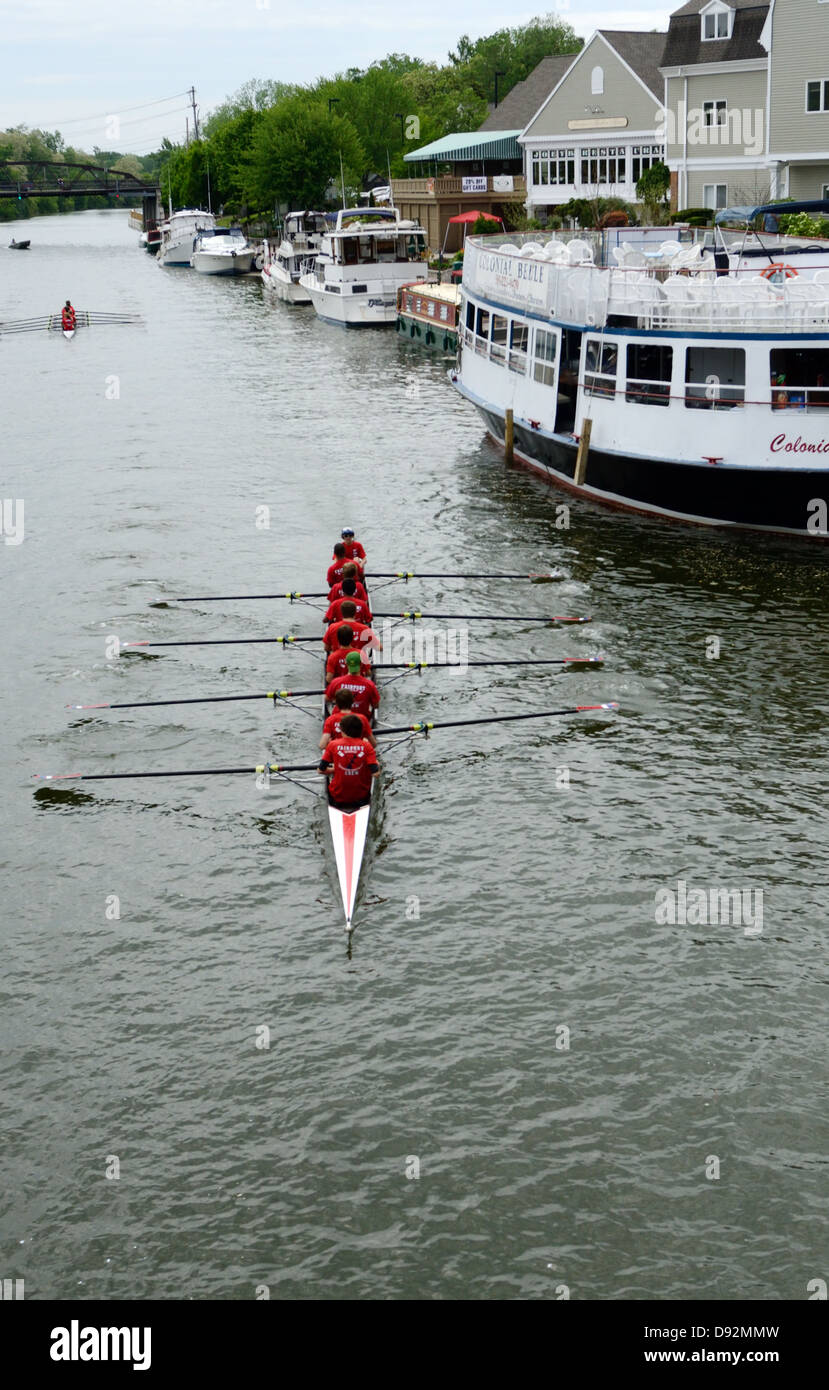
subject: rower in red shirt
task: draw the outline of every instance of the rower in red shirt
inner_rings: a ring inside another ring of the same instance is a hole
[[[359,622],[371,625],[372,621],[372,614],[368,602],[356,598],[353,593],[343,593],[343,595],[330,602],[323,619],[326,624],[354,618]],[[353,590],[356,586],[354,580],[346,580],[340,587],[346,586]],[[354,612],[344,612],[345,607],[350,604]]]
[[[367,592],[363,583],[357,577],[357,568],[353,561],[345,564],[342,580],[330,588],[328,598],[330,603],[342,597],[350,597],[364,602],[368,601]]]
[[[380,701],[380,691],[364,667],[359,653],[351,652],[346,657],[346,674],[335,678],[328,683],[325,693],[325,700],[329,705],[334,701],[339,690],[349,690],[352,694],[352,709],[354,713],[362,714],[368,717],[378,708]]]
[[[334,700],[335,708],[325,721],[322,736],[319,743],[320,750],[324,750],[332,739],[341,735],[341,722],[344,716],[349,715],[360,720],[362,729],[362,734],[370,743],[372,747],[376,747],[376,742],[369,718],[364,714],[356,712],[353,707],[354,696],[352,691],[342,686],[335,692]]]
[[[331,653],[339,644],[338,635],[342,627],[349,627],[352,631],[354,638],[354,645],[360,648],[369,647],[373,650],[382,650],[382,642],[369,623],[359,621],[355,615],[355,603],[343,599],[342,604],[342,621],[333,622],[327,629],[323,637],[323,642],[326,652]]]
[[[345,546],[346,556],[349,561],[355,561],[358,565],[361,572],[365,569],[366,563],[366,553],[361,543],[354,538],[354,532],[353,528],[347,527],[341,531],[342,541]]]
[[[332,562],[327,571],[327,582],[329,590],[343,579],[345,566],[350,563],[355,565],[355,562],[349,560],[345,552],[345,545],[341,542],[334,544],[334,552]]]
[[[354,806],[366,803],[370,799],[372,779],[380,772],[375,750],[366,738],[361,736],[361,725],[357,716],[353,714],[343,716],[341,736],[333,738],[328,744],[319,765],[319,771],[328,777],[328,792],[330,800],[337,806]]]
[[[330,681],[338,676],[344,675],[347,671],[346,658],[350,652],[356,653],[367,670],[370,669],[371,660],[369,651],[364,649],[363,643],[356,637],[353,628],[348,624],[341,624],[338,628],[336,634],[337,646],[333,648],[326,662],[326,680]]]

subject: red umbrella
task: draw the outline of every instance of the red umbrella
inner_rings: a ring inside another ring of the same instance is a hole
[[[471,225],[479,219],[496,222],[504,227],[502,218],[489,212],[485,212],[477,210],[471,210],[449,218],[448,220],[441,256],[445,250],[450,224],[462,224]],[[466,235],[464,230],[464,240]]]

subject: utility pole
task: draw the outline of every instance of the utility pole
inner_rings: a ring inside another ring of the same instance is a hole
[[[499,104],[498,87],[498,79],[506,75],[505,71],[496,71],[494,74],[494,106],[497,110]]]
[[[189,93],[193,114],[194,139],[199,142],[200,138],[200,134],[198,120],[194,86],[190,86]]]

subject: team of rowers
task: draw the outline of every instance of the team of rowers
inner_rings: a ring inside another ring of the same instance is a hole
[[[372,616],[365,580],[366,555],[352,528],[343,528],[341,541],[335,545],[332,561],[327,573],[328,607],[324,617],[326,628],[323,640],[326,656],[325,705],[332,710],[325,720],[319,746],[323,754],[318,768],[328,779],[328,796],[335,807],[350,808],[364,804],[370,799],[372,780],[380,772],[372,721],[380,701],[380,693],[371,676],[371,651],[382,650],[382,644],[372,628]]]

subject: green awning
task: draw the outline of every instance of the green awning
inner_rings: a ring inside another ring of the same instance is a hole
[[[406,162],[457,162],[491,159],[523,161],[522,151],[518,145],[517,138],[521,133],[521,129],[512,131],[480,131],[450,134],[403,156]]]

